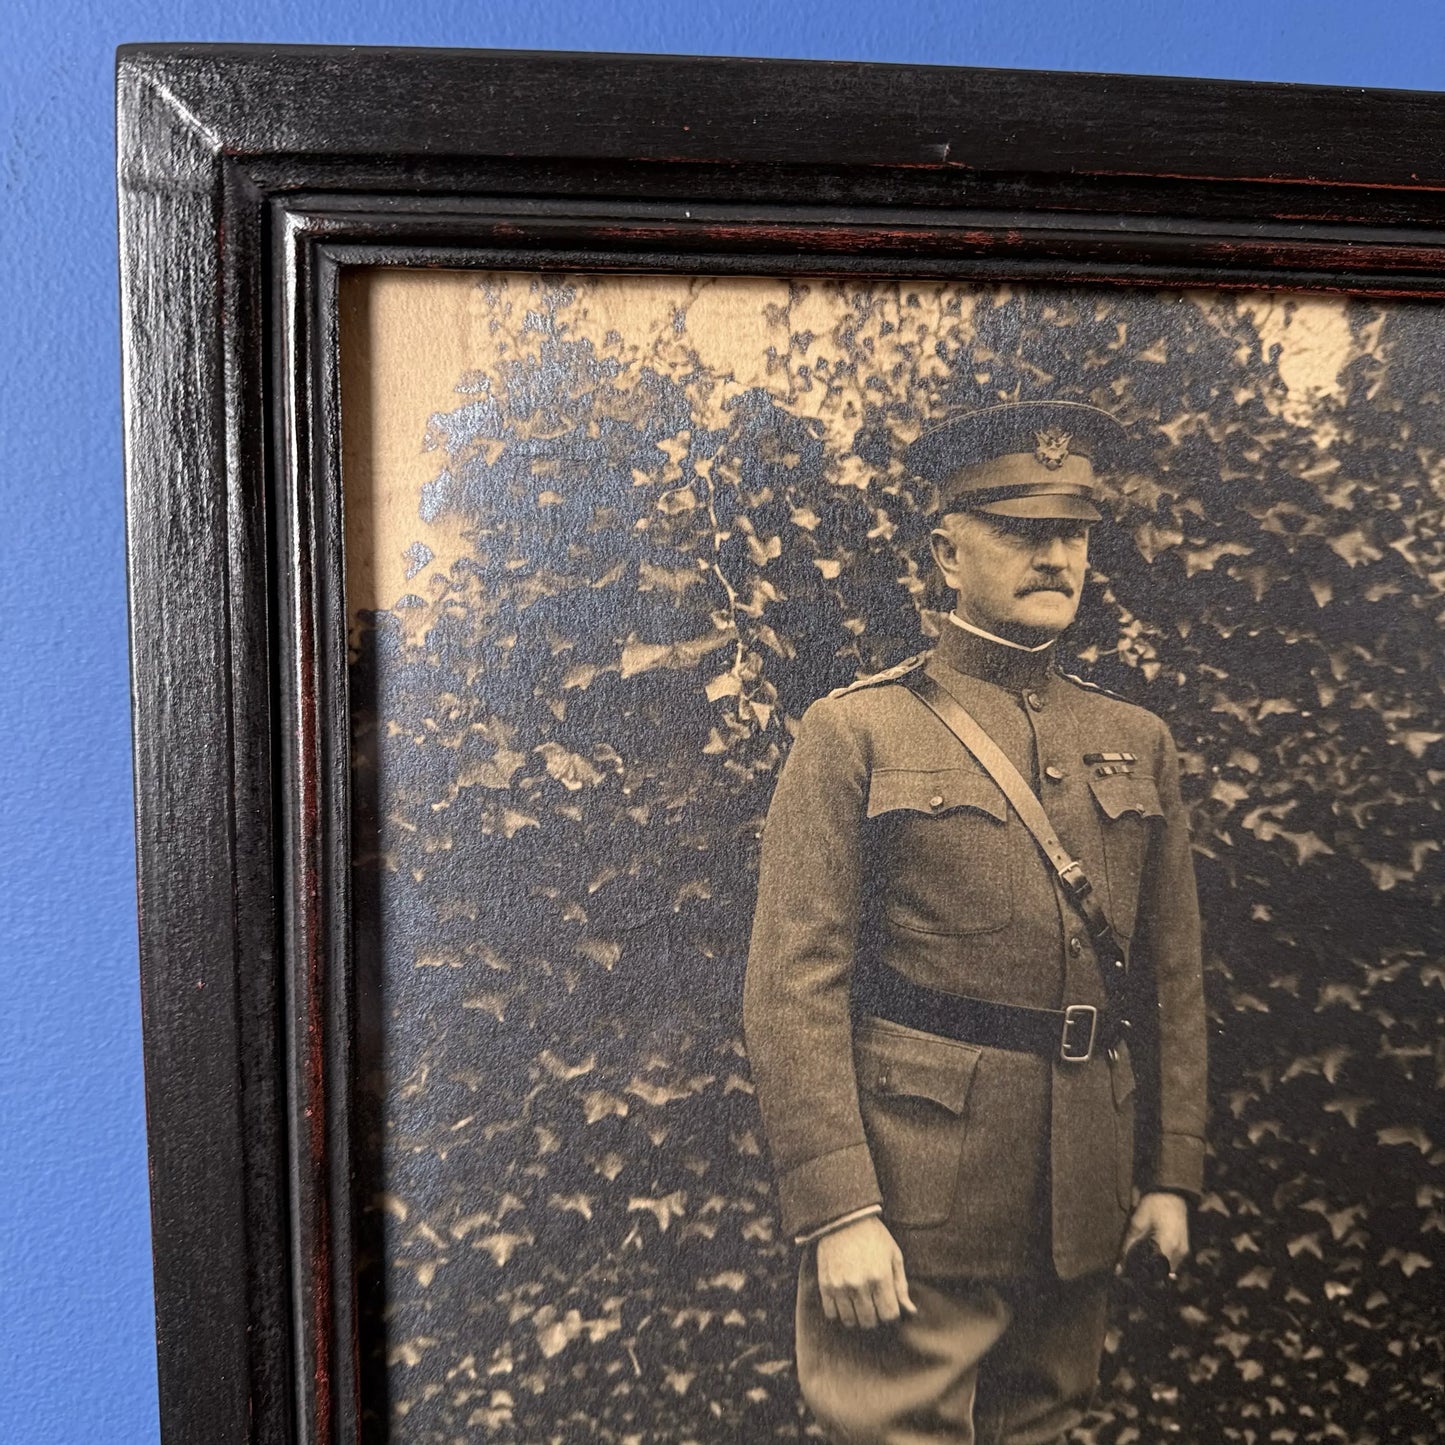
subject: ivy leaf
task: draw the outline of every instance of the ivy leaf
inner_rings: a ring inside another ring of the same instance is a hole
[[[1397,1248],[1391,1248],[1386,1251],[1379,1262],[1383,1265],[1395,1263],[1407,1278],[1412,1277],[1419,1270],[1433,1268],[1433,1259],[1414,1251],[1404,1251]]]
[[[557,743],[549,742],[538,745],[535,751],[542,754],[548,775],[562,783],[567,790],[575,791],[601,783],[605,775],[600,772],[584,757],[579,754],[570,752]]]
[[[658,1198],[636,1197],[629,1199],[627,1206],[628,1212],[644,1211],[653,1215],[661,1231],[666,1232],[674,1218],[684,1215],[686,1206],[686,1194],[681,1191],[674,1191],[666,1196]]]
[[[1423,1154],[1428,1154],[1433,1147],[1431,1139],[1419,1125],[1406,1126],[1398,1125],[1378,1130],[1376,1137],[1380,1143],[1386,1145],[1410,1145],[1416,1148]]]

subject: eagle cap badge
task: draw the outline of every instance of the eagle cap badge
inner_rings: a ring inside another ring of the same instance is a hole
[[[1034,455],[1036,461],[1049,470],[1060,469],[1070,454],[1071,433],[1055,430],[1044,430],[1035,433],[1036,448]]]

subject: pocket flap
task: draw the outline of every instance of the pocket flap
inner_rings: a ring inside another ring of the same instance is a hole
[[[955,1114],[963,1114],[981,1051],[975,1046],[899,1029],[862,1026],[856,1034],[855,1064],[859,1089],[875,1095],[898,1095],[928,1099]]]
[[[1164,817],[1157,788],[1152,779],[1128,774],[1116,774],[1111,776],[1089,778],[1090,786],[1101,809],[1112,820],[1117,820],[1127,814],[1134,814],[1144,819]]]
[[[941,816],[961,808],[972,809],[986,814],[1001,822],[1007,821],[1007,803],[996,783],[985,774],[966,768],[936,770],[880,769],[871,773],[866,816],[872,818],[891,811],[908,810],[931,816]]]

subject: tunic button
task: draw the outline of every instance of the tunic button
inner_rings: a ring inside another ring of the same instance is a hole
[[[1024,694],[1027,705],[1036,712],[1041,712],[1044,706],[1044,702],[1040,695],[1034,691],[1029,691]]]
[[[1082,955],[1083,947],[1083,943],[1079,936],[1075,935],[1070,937],[1068,946],[1070,953],[1076,956]]]
[[[944,806],[945,800],[942,795],[935,795],[929,799],[929,808],[935,811],[941,810]]]
[[[1046,779],[1056,783],[1062,781],[1065,776],[1064,772],[1060,768],[1051,765],[1044,770]]]

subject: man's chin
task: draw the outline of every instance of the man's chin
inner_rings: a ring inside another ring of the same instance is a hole
[[[1056,638],[1072,623],[1077,611],[1076,599],[1057,592],[1035,592],[1021,599],[1016,613],[1009,620],[1007,635],[1031,646],[1036,646]]]

